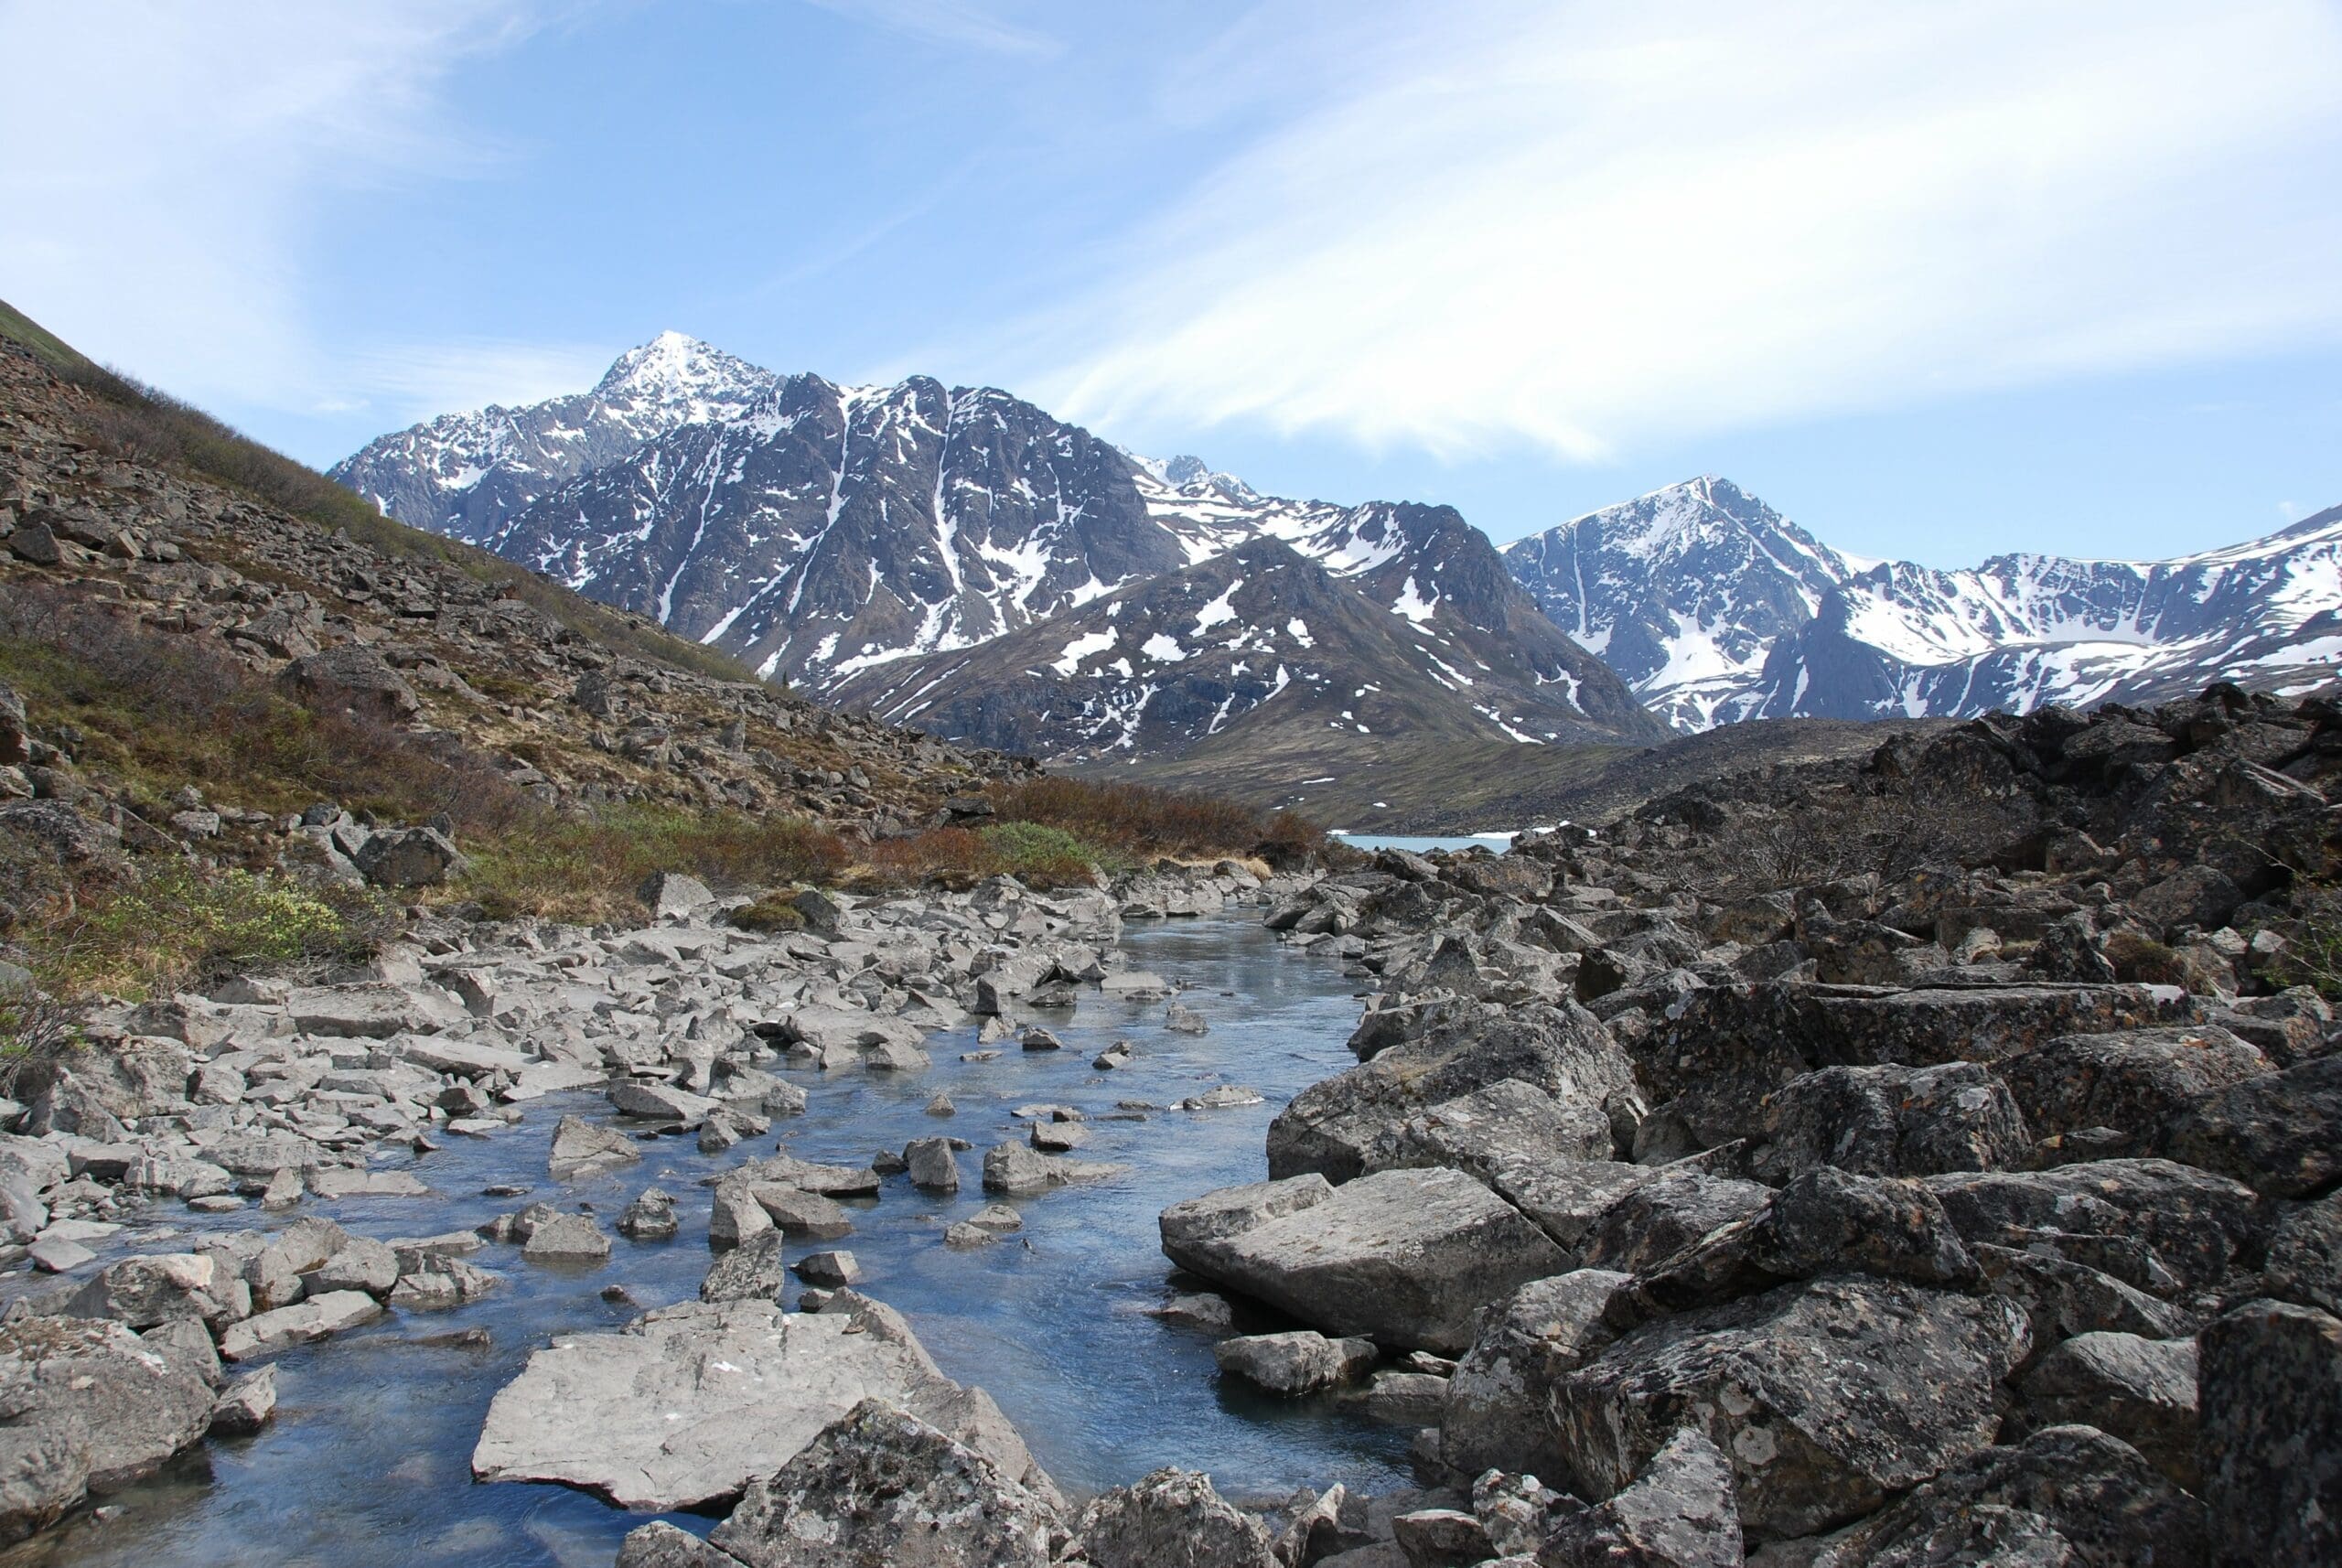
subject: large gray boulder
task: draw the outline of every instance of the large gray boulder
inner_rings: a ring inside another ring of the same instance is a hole
[[[1629,1275],[1609,1271],[1583,1269],[1530,1283],[1485,1315],[1474,1342],[1459,1359],[1450,1380],[1441,1426],[1441,1457],[1452,1471],[1472,1477],[1492,1468],[1528,1472],[1554,1486],[1566,1484],[1572,1470],[1547,1407],[1547,1391],[1617,1337],[1605,1321],[1611,1303],[1633,1283]]]
[[[1711,1441],[1694,1430],[1679,1431],[1653,1457],[1633,1484],[1594,1509],[1563,1514],[1537,1554],[1540,1568],[1610,1568],[1623,1563],[1640,1568],[1739,1568],[1744,1562],[1742,1533],[1734,1495],[1732,1466]]]
[[[2201,1336],[2199,1369],[2201,1492],[2208,1521],[2212,1563],[2223,1568],[2280,1563],[2342,1563],[2342,1320],[2316,1309],[2258,1300],[2210,1324]]]
[[[1657,1321],[1629,1333],[1552,1384],[1549,1397],[1573,1490],[1585,1497],[1608,1497],[1628,1486],[1679,1428],[1698,1429],[1731,1458],[1743,1527],[1757,1539],[1806,1535],[1860,1516],[1990,1442],[2000,1422],[1997,1384],[2028,1350],[2025,1316],[2006,1300],[1961,1296],[1893,1282],[1839,1277],[1784,1286],[1758,1296]]]
[[[1810,1559],[1810,1568],[2197,1568],[2206,1562],[2203,1509],[2127,1444],[2089,1426],[2070,1425],[2044,1429],[2015,1446],[1991,1447],[1974,1453],[1882,1511],[1834,1537]],[[2260,1563],[2313,1559],[2251,1559]]]
[[[2096,1332],[2076,1336],[2054,1347],[2025,1372],[2022,1385],[2028,1423],[2036,1427],[2076,1424],[2096,1427],[2127,1442],[2178,1486],[2192,1492],[2197,1489],[2198,1352],[2194,1340],[2153,1340],[2123,1333]]]
[[[1239,1376],[1270,1391],[1289,1395],[1305,1394],[1355,1380],[1367,1373],[1380,1358],[1373,1342],[1361,1338],[1330,1339],[1313,1331],[1302,1330],[1228,1338],[1214,1345],[1215,1360],[1222,1371]]]
[[[1947,1209],[1964,1240],[2061,1256],[2111,1273],[2125,1268],[2117,1254],[2134,1253],[2144,1270],[2129,1282],[2154,1294],[2218,1287],[2239,1258],[2264,1236],[2268,1215],[2251,1190],[2235,1180],[2165,1159],[2114,1159],[2029,1172],[1956,1173],[1923,1178]]]
[[[1207,1475],[1166,1467],[1151,1473],[1133,1485],[1108,1491],[1092,1501],[1083,1512],[1077,1530],[1080,1552],[1094,1568],[1278,1568],[1268,1532],[1259,1521],[1220,1499]]]
[[[2035,984],[2023,986],[1896,989],[1778,982],[1745,986],[1714,986],[1695,992],[1678,1013],[1628,1043],[1641,1083],[1653,1101],[1691,1131],[1698,1145],[1714,1145],[1745,1134],[1760,1122],[1766,1097],[1806,1074],[1832,1066],[1932,1066],[1963,1061],[1993,1065],[2057,1036],[2164,1024],[2180,1004],[2142,986]]]
[[[1198,1219],[1249,1213],[1258,1188],[1232,1189],[1166,1212],[1161,1226],[1166,1255],[1198,1274],[1273,1305],[1330,1335],[1368,1337],[1387,1347],[1419,1348],[1453,1355],[1469,1346],[1475,1313],[1530,1280],[1563,1272],[1568,1263],[1561,1250],[1517,1210],[1461,1172],[1436,1169],[1381,1171],[1319,1194],[1306,1186],[1270,1195],[1274,1198],[1313,1197],[1280,1216],[1212,1235]]]
[[[35,1316],[0,1329],[0,1420],[11,1434],[0,1447],[12,1467],[0,1475],[0,1518],[12,1511],[27,1527],[61,1497],[80,1498],[72,1478],[78,1471],[81,1486],[109,1487],[145,1473],[200,1439],[209,1427],[214,1395],[209,1384],[181,1359],[161,1355],[122,1323],[91,1319]]]
[[[2342,1314],[2342,1192],[2336,1192],[2291,1210],[2281,1219],[2271,1235],[2264,1267],[2265,1288],[2272,1296]]]
[[[2167,1141],[2172,1157],[2235,1177],[2267,1196],[2296,1198],[2316,1193],[2342,1176],[2342,1053],[2306,1061],[2280,1072],[2244,1079],[2174,1121]]]
[[[2050,1137],[2104,1128],[2127,1136],[2126,1152],[2154,1155],[2167,1153],[2167,1128],[2178,1116],[2232,1085],[2268,1074],[2272,1069],[2258,1048],[2216,1025],[2121,1031],[2105,1035],[2059,1036],[2003,1064],[2000,1069],[2036,1136]]]
[[[1633,1067],[1597,1019],[1574,1004],[1476,1011],[1382,1051],[1370,1061],[1302,1090],[1273,1122],[1267,1137],[1270,1174],[1279,1178],[1315,1171],[1339,1182],[1366,1173],[1399,1136],[1398,1123],[1510,1079],[1540,1090],[1590,1128],[1585,1114],[1600,1114],[1611,1095],[1634,1088]]]
[[[1819,1165],[1879,1176],[1906,1176],[1963,1170],[1991,1170],[2020,1166],[2031,1154],[2033,1138],[2008,1087],[1989,1069],[1975,1063],[1960,1062],[1930,1067],[1830,1067],[1792,1079],[1764,1102],[1761,1144],[1751,1158],[1752,1175],[1777,1185]]]
[[[492,1401],[471,1465],[479,1480],[553,1480],[595,1492],[623,1507],[661,1510],[703,1505],[737,1496],[751,1477],[772,1475],[832,1423],[867,1399],[879,1399],[926,1422],[986,1457],[1007,1477],[1054,1501],[1055,1489],[988,1395],[944,1378],[897,1313],[847,1290],[815,1315],[786,1313],[769,1300],[685,1304],[648,1314],[618,1332],[556,1336]]]
[[[709,1537],[708,1548],[750,1568],[1047,1568],[1068,1534],[1054,1501],[1004,1474],[991,1459],[919,1418],[879,1401],[867,1399],[822,1430],[773,1475],[751,1482],[733,1513]]]

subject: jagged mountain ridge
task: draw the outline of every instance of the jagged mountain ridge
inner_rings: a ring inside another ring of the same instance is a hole
[[[667,332],[618,358],[593,390],[520,408],[498,407],[446,415],[379,438],[328,471],[329,477],[357,492],[392,518],[478,544],[493,537],[508,519],[558,486],[624,456],[655,437],[688,424],[737,417],[770,391],[771,374],[678,333]]]
[[[2303,689],[2332,678],[2342,641],[2342,507],[2250,543],[2162,562],[2085,561],[2035,553],[1996,556],[1976,569],[1951,571],[1835,552],[1730,482],[1709,476],[1597,511],[1504,547],[1505,562],[1551,617],[1605,659],[1656,713],[1686,732],[1749,718],[1970,716],[1992,710],[2160,700],[2223,679]]]
[[[996,389],[952,389],[922,376],[886,388],[843,388],[813,375],[746,377],[714,349],[664,338],[640,351],[666,370],[703,367],[716,383],[704,397],[662,378],[652,432],[628,450],[533,490],[553,471],[544,450],[570,459],[619,429],[602,392],[532,409],[450,417],[376,441],[335,471],[381,504],[415,506],[432,527],[477,529],[487,546],[601,600],[639,611],[831,701],[873,700],[898,693],[910,665],[1075,615],[1091,603],[1267,538],[1284,543],[1389,624],[1334,661],[1363,686],[1402,679],[1378,660],[1445,671],[1437,682],[1466,732],[1524,742],[1658,738],[1662,733],[1605,666],[1552,628],[1483,536],[1449,509],[1376,505],[1348,508],[1264,497],[1193,459],[1140,459]],[[1024,733],[990,722],[1012,746],[1047,751],[1048,725]],[[528,430],[532,443],[490,448],[496,430]],[[625,358],[602,385],[631,391]],[[638,423],[652,401],[636,394],[628,405]],[[1112,697],[1127,708],[1138,686]],[[902,665],[883,681],[865,673]]]

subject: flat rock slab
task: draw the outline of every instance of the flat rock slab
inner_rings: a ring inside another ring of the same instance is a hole
[[[617,1333],[564,1335],[532,1355],[524,1370],[494,1397],[471,1462],[477,1479],[555,1481],[589,1490],[624,1508],[661,1512],[736,1498],[751,1478],[774,1475],[828,1426],[870,1398],[910,1413],[987,1458],[1004,1474],[1054,1498],[1055,1489],[987,1394],[952,1382],[939,1371],[898,1314],[850,1292],[843,1292],[820,1314],[786,1313],[771,1301],[693,1302],[649,1314]]]
[[[220,1336],[219,1349],[223,1360],[241,1360],[323,1338],[381,1316],[382,1307],[363,1291],[349,1290],[328,1293],[232,1324]]]
[[[1213,1194],[1165,1214],[1165,1251],[1186,1268],[1282,1309],[1332,1336],[1364,1336],[1388,1347],[1420,1348],[1454,1355],[1469,1347],[1477,1309],[1508,1296],[1523,1283],[1566,1271],[1569,1260],[1534,1224],[1473,1178],[1450,1169],[1383,1171],[1322,1192],[1312,1178]]]

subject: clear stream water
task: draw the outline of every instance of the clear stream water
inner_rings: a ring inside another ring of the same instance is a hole
[[[1131,964],[1168,977],[1212,1026],[1202,1037],[1163,1030],[1163,1004],[1104,1003],[1090,993],[1072,1014],[1038,1015],[1069,1048],[963,1064],[974,1027],[929,1036],[934,1069],[917,1075],[790,1073],[811,1091],[809,1112],[774,1124],[787,1149],[812,1161],[860,1164],[914,1137],[947,1133],[970,1140],[960,1196],[940,1199],[890,1176],[880,1198],[856,1203],[854,1236],[790,1249],[851,1248],[867,1273],[865,1291],[905,1312],[945,1372],[990,1391],[1062,1487],[1078,1498],[1170,1464],[1208,1471],[1230,1496],[1266,1496],[1338,1481],[1380,1490],[1402,1483],[1407,1433],[1367,1423],[1334,1400],[1279,1401],[1219,1380],[1208,1336],[1145,1315],[1168,1294],[1155,1219],[1169,1202],[1265,1176],[1263,1133],[1292,1094],[1351,1062],[1344,1043],[1358,1016],[1354,987],[1326,961],[1287,951],[1243,915],[1130,926],[1123,945]],[[182,1568],[437,1563],[609,1568],[625,1531],[646,1520],[559,1486],[473,1483],[467,1463],[490,1398],[553,1333],[619,1326],[639,1308],[600,1299],[616,1283],[645,1309],[693,1298],[708,1264],[705,1176],[772,1151],[775,1136],[704,1157],[685,1137],[648,1142],[639,1166],[574,1184],[547,1181],[544,1153],[562,1112],[607,1113],[598,1095],[534,1101],[518,1126],[490,1140],[456,1140],[412,1165],[437,1196],[317,1206],[352,1231],[388,1239],[469,1228],[533,1199],[594,1207],[607,1230],[633,1194],[654,1182],[679,1197],[680,1235],[647,1245],[617,1237],[607,1264],[579,1269],[525,1264],[512,1247],[489,1246],[469,1260],[502,1275],[499,1290],[469,1308],[403,1316],[278,1357],[280,1410],[261,1435],[204,1444],[152,1480],[107,1499],[119,1512],[78,1520],[0,1555],[0,1563]],[[1015,1201],[1026,1229],[987,1249],[947,1249],[940,1231],[986,1203],[978,1183],[982,1150],[1022,1132],[1007,1112],[1028,1101],[1072,1104],[1088,1112],[1091,1140],[1080,1157],[1128,1163],[1128,1176]],[[1107,1121],[1123,1100],[1165,1105],[1223,1081],[1248,1084],[1268,1097],[1262,1106]],[[284,1223],[249,1211],[211,1221],[161,1208],[118,1250],[167,1250],[199,1229]],[[1132,1067],[1100,1074],[1090,1058],[1116,1036],[1139,1046]],[[959,1114],[943,1122],[922,1112],[938,1088],[952,1094]],[[532,1183],[524,1198],[479,1196],[499,1182]]]

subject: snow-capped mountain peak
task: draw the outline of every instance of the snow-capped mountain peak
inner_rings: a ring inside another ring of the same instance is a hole
[[[2234,673],[2319,680],[2342,647],[2326,645],[2342,608],[2342,512],[2329,513],[2252,543],[2160,563],[2101,562],[2029,553],[2004,555],[1959,572],[1834,551],[1725,479],[1706,475],[1585,516],[1505,547],[1508,565],[1553,619],[1602,656],[1658,714],[1685,731],[1750,717],[1970,715],[1993,709],[2157,697]]]
[[[671,328],[618,357],[589,395],[606,404],[661,411],[669,417],[660,422],[663,426],[737,417],[759,398],[772,393],[780,377]]]

